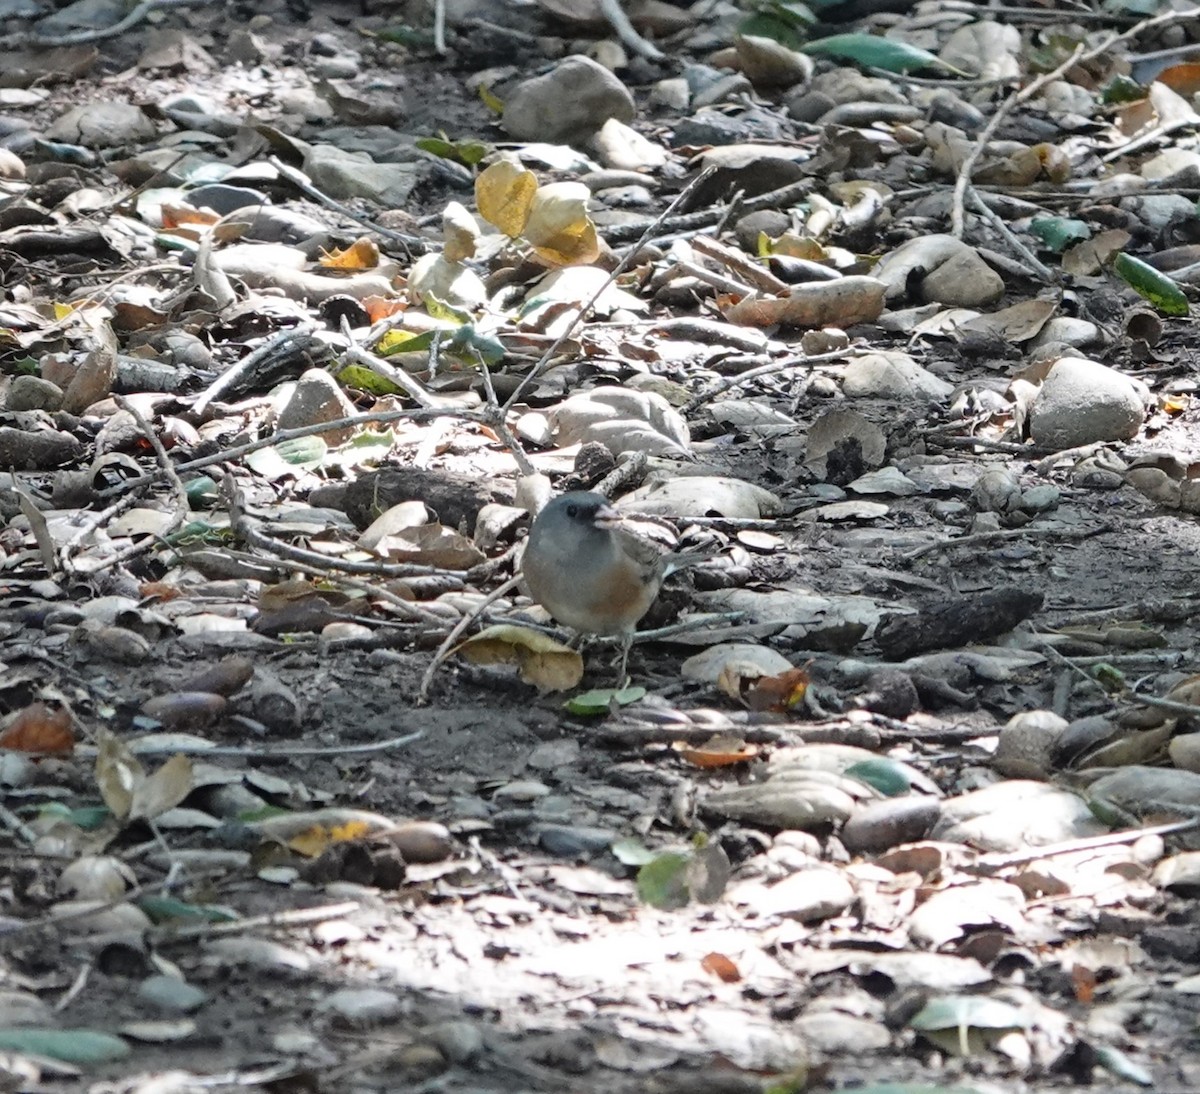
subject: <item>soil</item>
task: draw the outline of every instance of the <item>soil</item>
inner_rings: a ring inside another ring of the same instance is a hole
[[[885,953],[896,945],[880,909],[859,906],[811,924],[760,913],[735,895],[738,883],[783,878],[806,853],[843,867],[853,860],[832,831],[800,836],[712,818],[699,806],[709,788],[752,778],[744,769],[700,769],[663,743],[657,727],[702,725],[793,744],[859,724],[886,731],[881,749],[927,770],[944,793],[956,793],[985,770],[993,734],[1013,713],[1051,707],[1066,689],[1073,719],[1110,709],[1110,699],[1051,658],[1002,680],[968,679],[969,704],[914,714],[911,740],[898,731],[905,717],[748,713],[716,689],[680,677],[687,640],[635,646],[630,672],[652,700],[606,719],[574,716],[503,669],[446,663],[424,705],[417,696],[439,636],[328,645],[311,634],[229,641],[223,654],[247,656],[299,713],[270,728],[229,718],[202,733],[246,755],[218,757],[220,768],[271,784],[271,799],[289,810],[348,809],[447,826],[449,853],[410,858],[401,881],[386,885],[387,847],[371,840],[358,872],[331,850],[317,869],[231,823],[200,833],[131,826],[105,850],[130,862],[146,892],[233,910],[237,920],[200,927],[184,922],[99,938],[50,919],[62,862],[7,830],[0,894],[0,984],[53,1005],[59,1026],[117,1032],[145,1022],[128,1058],[12,1086],[21,1090],[154,1091],[572,1091],[582,1094],[852,1089],[879,1081],[990,1091],[1048,1091],[1076,1084],[1115,1091],[1141,1087],[1094,1068],[1096,1045],[1115,1042],[1163,1091],[1200,1089],[1195,1007],[1173,984],[1200,966],[1195,903],[1151,887],[1119,902],[1039,899],[1052,924],[1040,946],[1025,936],[985,962],[990,988],[1031,1000],[1066,1020],[1059,1050],[1035,1043],[1031,1062],[988,1051],[959,1058],[920,1039],[907,1022],[934,990],[836,960],[840,953]],[[953,459],[1006,467],[1026,486],[1050,480],[1063,491],[1053,518],[1024,533],[955,547],[924,495],[892,502],[885,521],[824,523],[806,518],[809,482],[794,445],[745,438],[703,447],[708,464],[779,493],[789,516],[774,523],[783,548],[750,557],[758,585],[866,596],[908,608],[1012,585],[1042,593],[1036,628],[1147,601],[1192,602],[1200,593],[1200,533],[1192,516],[1162,509],[1129,488],[1093,490],[1010,450],[949,451]],[[85,722],[133,732],[144,699],[181,687],[220,658],[212,643],[162,635],[144,664],[111,664],[57,633],[28,627],[15,582],[3,644],[6,710],[57,694]],[[466,45],[443,63],[425,59],[390,69],[356,34],[363,19],[346,4],[254,6],[302,66],[305,38],[327,33],[366,53],[365,73],[405,97],[409,131],[498,138],[488,110],[465,90]],[[634,867],[612,853],[605,832],[660,848],[687,848],[699,832],[722,848],[733,869],[731,887],[714,902],[663,912],[637,899]],[[100,69],[82,80],[55,83],[34,124],[115,89],[141,103],[183,89],[224,101],[248,76],[228,69],[149,79],[130,67],[144,44],[145,24],[101,45]],[[54,798],[73,806],[98,800],[90,762],[86,753],[41,762],[34,786],[5,796],[7,810]],[[795,663],[809,662],[813,698],[831,711],[849,697],[844,657],[881,662],[873,648],[819,650],[776,637],[770,643]],[[1047,955],[1080,940],[1136,945],[1138,954],[1086,993]],[[1196,663],[1190,615],[1160,626],[1164,646],[1127,671],[1152,693]],[[253,867],[166,876],[159,841],[178,849],[254,849]],[[206,995],[194,1012],[156,1011],[138,990],[155,973],[176,971]],[[1198,411],[1193,406],[1123,453],[1160,448],[1194,459]],[[165,26],[190,26],[218,53],[233,7],[164,12]],[[806,426],[826,407],[783,386],[767,395]],[[406,211],[419,221],[463,194],[428,183]],[[346,988],[388,992],[382,1016],[335,1002]],[[451,450],[439,465],[480,481],[493,465]],[[936,452],[921,421],[896,452]],[[1160,359],[1189,359],[1186,336],[1173,327]],[[607,683],[606,651],[588,651],[588,683]],[[922,733],[969,726],[973,742],[945,744]],[[353,750],[417,732],[420,738],[373,753]],[[285,66],[261,76],[273,93],[291,79]],[[963,956],[983,926],[941,950]],[[608,730],[623,724],[646,732],[619,742]],[[895,408],[864,405],[861,412],[880,421]],[[948,981],[945,995],[974,988]]]

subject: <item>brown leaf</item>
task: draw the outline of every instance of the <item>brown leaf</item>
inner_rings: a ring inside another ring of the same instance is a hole
[[[0,735],[0,748],[34,754],[70,754],[73,750],[75,740],[71,726],[71,715],[65,708],[52,709],[42,702],[35,702],[22,709]]]

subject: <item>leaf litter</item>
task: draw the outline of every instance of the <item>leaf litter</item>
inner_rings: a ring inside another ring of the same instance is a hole
[[[1190,12],[961,14],[842,19],[838,6],[600,4],[513,10],[511,25],[463,8],[411,24],[319,6],[304,27],[279,7],[242,28],[203,4],[139,4],[119,27],[12,17],[0,117],[0,335],[5,576],[0,757],[8,882],[0,890],[3,1070],[13,1083],[140,1089],[167,1066],[206,1086],[233,1067],[239,1087],[318,1079],[329,1087],[624,1090],[723,1089],[1049,1090],[1076,1083],[1196,1086],[1189,1045],[1199,765],[1194,694],[1198,451],[1187,322],[1198,261]],[[633,658],[633,686],[604,689],[605,646],[575,648],[512,579],[526,517],[553,490],[598,489],[716,558],[664,588]],[[555,62],[582,33],[597,63]]]

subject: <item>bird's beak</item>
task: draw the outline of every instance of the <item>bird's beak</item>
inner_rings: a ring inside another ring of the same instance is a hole
[[[620,526],[626,519],[625,514],[611,505],[604,505],[596,511],[593,523],[597,528],[610,529]]]

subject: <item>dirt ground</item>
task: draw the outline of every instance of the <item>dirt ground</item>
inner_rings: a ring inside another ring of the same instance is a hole
[[[896,1090],[1046,1091],[1080,1085],[1118,1092],[1148,1085],[1095,1068],[1097,1044],[1111,1044],[1150,1073],[1155,1091],[1200,1090],[1195,1002],[1175,985],[1200,967],[1196,901],[1148,887],[1113,904],[1041,895],[1022,932],[976,929],[925,956],[949,960],[944,969],[881,971],[873,958],[905,951],[880,909],[859,904],[812,922],[759,912],[752,885],[786,878],[795,858],[859,865],[833,832],[791,833],[714,817],[702,805],[709,790],[751,779],[745,767],[697,768],[668,745],[679,731],[724,730],[777,747],[877,731],[877,750],[920,767],[946,795],[977,784],[999,727],[1017,712],[1054,707],[1065,691],[1073,720],[1111,709],[1100,690],[1072,685],[1072,668],[1043,656],[1005,679],[967,678],[964,703],[904,716],[748,713],[715,687],[680,677],[680,664],[699,647],[684,640],[635,647],[630,673],[650,697],[608,718],[574,716],[503,669],[446,663],[424,705],[417,698],[437,637],[387,636],[329,646],[312,633],[213,640],[162,634],[142,665],[111,664],[30,617],[39,595],[21,573],[9,573],[1,650],[5,711],[56,693],[86,722],[134,733],[144,700],[183,686],[224,657],[243,656],[269,675],[296,713],[288,728],[257,736],[233,718],[203,732],[237,754],[213,759],[288,811],[351,810],[428,823],[444,851],[409,855],[403,879],[389,885],[386,840],[351,862],[329,850],[314,869],[236,822],[157,834],[135,824],[106,849],[129,862],[146,893],[232,910],[236,919],[200,924],[168,919],[146,931],[83,932],[50,920],[62,859],[26,846],[10,825],[0,849],[0,1027],[27,1025],[5,993],[37,996],[60,1027],[128,1033],[132,1054],[72,1072],[46,1060],[39,1080],[8,1079],[7,1090],[162,1093],[206,1090],[641,1093],[842,1090],[890,1081]],[[891,500],[884,519],[824,521],[810,515],[822,497],[789,440],[740,437],[703,448],[705,466],[778,493],[780,549],[750,557],[753,584],[918,608],[949,591],[967,597],[1009,585],[1041,592],[1045,602],[1021,634],[1144,602],[1200,603],[1200,537],[1194,517],[1164,509],[1126,486],[1095,489],[1012,449],[940,446],[934,414],[893,435],[888,457],[904,470],[930,463],[1007,468],[1025,487],[1048,482],[1062,490],[1058,507],[1026,533],[955,547],[933,503],[966,498],[969,486]],[[499,138],[488,109],[466,91],[462,73],[495,63],[484,41],[453,35],[450,59],[387,67],[360,37],[357,5],[202,5],[163,13],[166,26],[190,26],[219,60],[229,26],[265,14],[301,70],[306,40],[326,33],[365,53],[364,73],[406,101],[405,133]],[[1036,1002],[1063,1022],[1031,1021],[1031,1061],[983,1051],[959,1058],[924,1041],[908,1023],[929,996],[986,988]],[[130,67],[144,45],[145,24],[99,45],[102,61],[88,78],[60,83],[30,117],[36,125],[103,92],[149,102],[185,90],[223,101],[250,77],[234,68],[148,77]],[[612,853],[614,839],[685,849],[700,831],[725,851],[733,876],[720,899],[663,912],[637,899],[635,867]],[[814,698],[829,712],[854,693],[846,658],[881,664],[871,643],[838,651],[775,635],[766,641],[795,664],[809,664]],[[6,811],[56,800],[68,808],[98,801],[89,753],[40,762],[33,783],[4,794]],[[1193,618],[1183,610],[1161,627],[1162,648],[1112,659],[1149,692],[1194,670]],[[1091,997],[1049,955],[1083,940],[1138,952],[1107,964]],[[1200,412],[1194,405],[1122,451],[1125,458],[1153,449],[1195,458]],[[1173,327],[1150,366],[1110,359],[1155,383],[1161,370],[1192,389],[1190,335]],[[783,380],[766,396],[807,428],[828,404]],[[146,982],[176,972],[203,995],[197,1003],[152,1004]],[[406,211],[419,221],[464,194],[426,181]],[[445,454],[445,469],[482,481],[495,464],[464,449]],[[935,344],[923,363],[958,381],[977,367]],[[587,684],[608,682],[607,653],[589,651]],[[880,423],[902,418],[896,406],[866,403],[855,408]],[[201,856],[172,872],[162,843]],[[354,751],[418,731],[419,737],[390,749]],[[293,79],[285,66],[261,77],[273,89]],[[64,596],[81,602],[99,591],[81,586]]]

